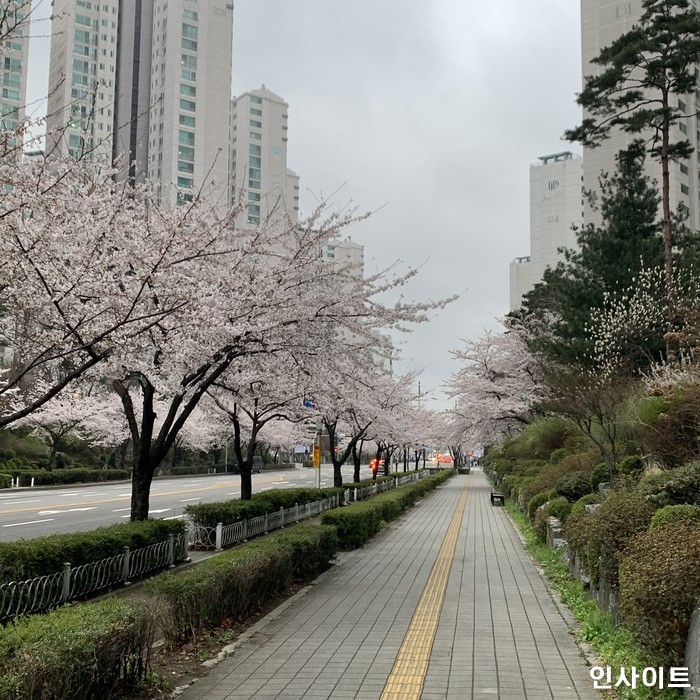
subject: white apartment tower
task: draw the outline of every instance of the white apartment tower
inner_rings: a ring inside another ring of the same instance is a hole
[[[49,79],[47,134],[47,155],[55,149],[76,158],[88,156],[111,159],[114,112],[119,0],[54,0],[53,7]]]
[[[288,115],[288,103],[263,85],[260,89],[247,92],[232,100],[231,115],[231,186],[230,199],[234,205],[242,203],[243,210],[239,219],[239,225],[256,225],[262,223],[284,226],[288,216],[294,222],[298,221],[299,205],[299,177],[287,167]]]
[[[27,79],[27,68],[29,44],[29,25],[26,17],[31,8],[30,0],[9,0],[0,15],[0,46],[0,79],[1,83],[0,102],[0,131],[15,129],[23,119],[25,114]]]
[[[204,188],[212,199],[228,206],[229,152],[229,117],[231,84],[232,30],[233,5],[222,1],[202,2],[195,0],[154,0],[151,63],[151,106],[149,133],[148,175],[150,179],[161,183],[163,200],[175,204],[174,190],[165,191],[168,185],[176,185],[185,200],[191,196],[187,191]]]
[[[52,145],[75,157],[94,152],[109,157],[123,156],[130,165],[130,174],[136,181],[147,176],[159,184],[162,201],[172,204],[191,196],[190,191],[205,188],[211,197],[227,204],[229,168],[228,158],[233,5],[222,0],[201,3],[197,0],[54,0],[49,88],[49,130],[62,134]]]
[[[573,226],[580,227],[583,221],[582,200],[582,158],[567,151],[539,157],[539,162],[530,166],[530,256],[517,258],[510,264],[510,311],[520,308],[522,296],[533,288],[541,279],[546,268],[555,266],[564,257],[559,252],[559,248],[575,248],[577,244]]]
[[[581,0],[582,62],[582,76],[593,75],[602,69],[591,62],[605,46],[609,46],[617,37],[631,29],[640,19],[642,12],[642,0]],[[671,204],[674,211],[680,203],[688,210],[687,225],[694,230],[700,229],[700,211],[698,173],[698,118],[696,116],[677,124],[673,140],[688,139],[693,147],[693,154],[689,161],[671,164]],[[616,131],[596,149],[583,148],[583,170],[584,186],[586,190],[597,191],[601,172],[615,172],[615,158],[618,152],[626,147],[637,135]],[[697,115],[700,105],[700,91],[696,89],[695,94],[679,101],[681,110]],[[657,181],[659,189],[661,177],[658,163],[647,158],[647,173]],[[600,223],[600,214],[592,210],[586,200],[584,209],[586,222]],[[698,7],[698,0],[690,0],[692,6]]]

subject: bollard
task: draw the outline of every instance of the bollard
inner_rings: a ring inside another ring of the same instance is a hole
[[[296,503],[294,504],[295,512],[295,522],[299,522],[299,507],[298,503]]]
[[[170,533],[168,537],[168,568],[174,568],[175,564],[174,563],[175,557],[174,538],[174,534]]]
[[[358,500],[358,489],[356,486],[354,489],[354,501],[357,502]]]
[[[284,529],[285,524],[284,509],[283,507],[280,507],[280,517],[281,529]]]
[[[129,579],[130,571],[130,550],[128,546],[125,546],[123,549],[124,556],[123,561],[123,569],[122,571],[123,583],[125,586],[130,585]]]
[[[216,534],[215,551],[221,551],[222,549],[223,523],[219,522],[216,527]]]
[[[242,541],[247,543],[248,533],[248,521],[249,520],[245,519],[241,522],[243,522],[243,537]]]
[[[64,603],[68,601],[70,597],[70,587],[71,565],[68,561],[63,564],[62,599]]]
[[[31,486],[33,489],[35,481],[35,477],[31,477]]]

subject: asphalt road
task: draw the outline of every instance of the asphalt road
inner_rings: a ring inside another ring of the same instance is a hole
[[[46,489],[0,490],[0,541],[27,539],[48,534],[90,530],[102,526],[128,521],[130,510],[130,483],[121,483]],[[240,475],[216,475],[154,480],[151,491],[149,516],[168,519],[184,517],[184,509],[188,504],[234,499],[240,497]],[[316,471],[311,469],[298,468],[252,475],[254,493],[274,488],[313,487],[316,483]],[[331,465],[323,465],[321,472],[321,487],[331,487],[333,482]],[[351,467],[345,469],[350,480]]]

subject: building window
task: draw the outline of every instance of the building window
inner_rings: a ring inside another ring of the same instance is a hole
[[[196,108],[196,103],[192,101],[181,99],[180,100],[180,109],[182,109],[188,111],[194,112]]]
[[[252,130],[249,134],[250,139],[255,140],[261,140],[261,134],[257,132],[252,132]]]
[[[195,144],[195,137],[194,133],[187,131],[179,130],[179,145],[192,146],[192,148]]]
[[[249,168],[249,178],[256,180],[260,180],[261,178],[261,173],[260,169],[253,168]]]
[[[179,176],[177,178],[177,186],[184,188],[193,188],[193,179]]]
[[[249,166],[253,167],[254,168],[260,168],[261,166],[261,158],[259,157],[253,156],[249,156]]]
[[[248,194],[248,198],[250,201],[259,202],[261,198],[260,193],[253,192],[249,192]]]
[[[262,116],[262,110],[254,108],[251,107],[250,112],[251,115],[256,116]]]
[[[249,144],[249,154],[252,155],[261,155],[261,146],[254,144]]]
[[[188,69],[182,69],[181,72],[181,78],[189,81],[196,82],[196,74],[195,72]]]
[[[192,97],[196,97],[196,87],[184,84],[180,84],[180,94]]]
[[[197,57],[192,55],[182,54],[181,59],[181,66],[192,70],[196,70],[197,66]]]
[[[189,39],[183,37],[181,43],[181,47],[186,50],[197,52],[197,41]]]
[[[680,186],[681,191],[684,195],[688,195],[689,193],[689,189],[687,185],[681,184],[681,188]]]
[[[198,39],[198,27],[184,23],[182,25],[182,36],[191,39]]]
[[[188,163],[183,161],[178,161],[178,171],[186,173],[194,173],[194,166],[192,163]]]
[[[189,147],[180,145],[178,147],[178,158],[184,160],[190,161],[194,161],[194,148]]]
[[[262,128],[262,123],[259,121],[254,120],[250,120],[249,124],[251,127],[258,128]]]
[[[198,14],[196,11],[188,10],[184,10],[183,15],[184,19],[189,19],[194,21],[198,21]]]
[[[257,216],[248,215],[248,223],[251,224],[259,224],[261,219]]]
[[[250,189],[260,189],[261,185],[260,181],[258,180],[248,180],[248,185]]]
[[[262,100],[260,97],[252,95],[250,98],[251,103],[258,104],[262,104]]]
[[[179,115],[179,122],[181,125],[190,127],[194,128],[196,124],[195,123],[195,117],[184,115]]]

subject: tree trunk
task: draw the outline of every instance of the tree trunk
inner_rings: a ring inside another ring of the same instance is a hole
[[[155,467],[151,465],[148,459],[144,463],[140,456],[135,459],[132,480],[131,513],[131,521],[140,521],[148,519],[150,499],[150,490]]]
[[[672,220],[670,204],[669,142],[671,125],[665,115],[662,130],[661,164],[662,168],[662,199],[663,221],[664,253],[667,306],[667,332],[672,332],[675,320],[676,298],[673,276],[673,241]],[[662,94],[663,107],[667,112],[669,100],[668,92],[663,89]],[[667,356],[670,350],[670,339],[667,339]]]
[[[360,441],[359,450],[357,444],[354,445],[352,449],[353,463],[354,468],[353,477],[353,482],[358,483],[361,479],[361,457],[362,451],[363,441],[364,440]]]
[[[403,453],[403,471],[406,472],[408,471],[408,449],[404,446]]]

